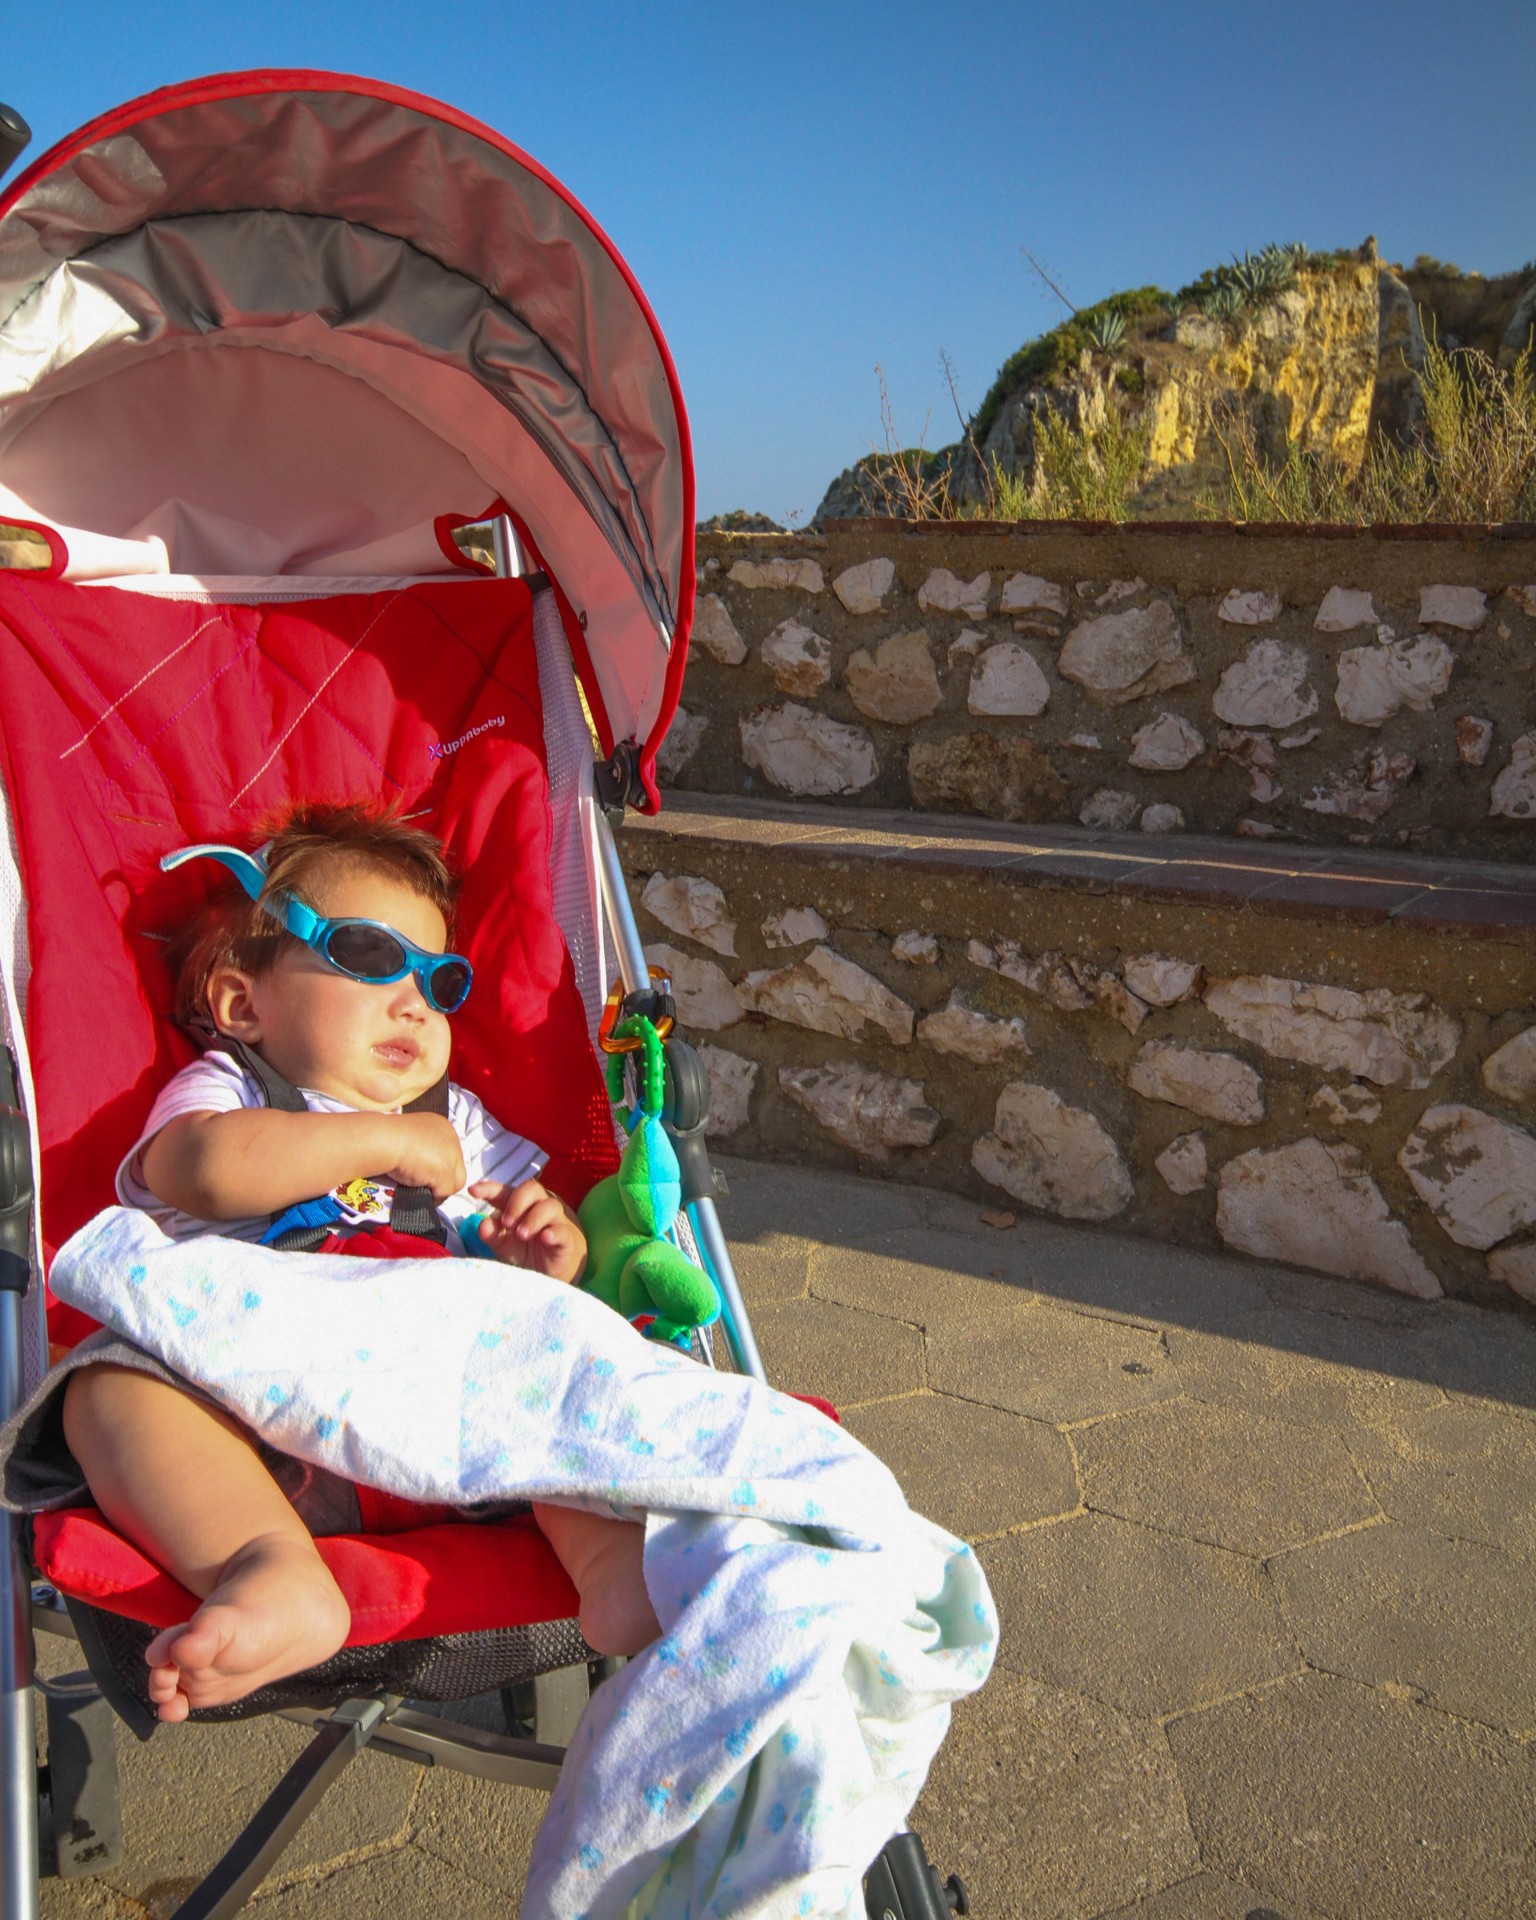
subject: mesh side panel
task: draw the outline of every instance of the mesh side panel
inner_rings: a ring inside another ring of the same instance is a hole
[[[599,1657],[584,1641],[574,1619],[515,1628],[347,1648],[313,1668],[270,1685],[225,1706],[193,1710],[193,1721],[233,1721],[301,1705],[333,1705],[356,1694],[383,1690],[430,1702],[459,1700],[518,1683],[559,1668],[586,1663]],[[70,1612],[86,1615],[96,1644],[109,1663],[114,1687],[153,1718],[144,1653],[159,1629],[70,1600]]]
[[[27,1116],[34,1189],[40,1156],[35,1115],[35,1097],[25,1033],[25,1005],[31,972],[26,903],[21,881],[15,829],[8,796],[0,787],[0,812],[5,830],[0,836],[0,988],[0,1022],[5,1042],[16,1060],[21,1103]],[[48,1368],[47,1341],[42,1290],[37,1281],[42,1268],[39,1208],[33,1204],[31,1279],[22,1317],[22,1393],[27,1394]]]
[[[595,852],[589,815],[593,804],[593,743],[578,697],[572,660],[554,594],[544,590],[533,597],[533,628],[543,708],[547,767],[553,824],[550,859],[554,916],[564,935],[594,1043],[608,984],[604,961]]]

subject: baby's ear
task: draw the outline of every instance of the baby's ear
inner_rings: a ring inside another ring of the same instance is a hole
[[[261,1038],[260,1023],[254,1001],[252,976],[228,965],[215,968],[208,981],[208,1006],[213,1023],[218,1032],[249,1044],[258,1044]]]

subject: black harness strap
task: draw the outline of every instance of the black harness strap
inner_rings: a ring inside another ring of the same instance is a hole
[[[218,1049],[227,1052],[252,1075],[262,1089],[268,1107],[280,1112],[299,1113],[309,1111],[301,1093],[253,1050],[232,1037],[219,1034]],[[447,1233],[429,1188],[395,1186],[390,1224],[398,1231],[444,1246]],[[290,1229],[270,1244],[280,1250],[313,1251],[329,1237],[330,1229],[323,1226],[298,1226]],[[448,1117],[448,1079],[446,1075],[403,1111],[432,1113]]]

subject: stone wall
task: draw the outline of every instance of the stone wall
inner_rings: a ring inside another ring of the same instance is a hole
[[[1097,529],[1039,523],[1017,528],[861,521],[834,524],[823,536],[704,535],[700,541],[698,614],[680,714],[663,752],[663,780],[684,790],[955,811],[1007,820],[1393,847],[1526,861],[1536,849],[1536,528],[1294,532],[1286,528],[1144,525]]]
[[[633,821],[620,839],[649,956],[672,975],[684,1030],[703,1047],[714,1090],[712,1137],[745,1154],[847,1166],[972,1194],[1002,1220],[1018,1205],[1071,1220],[1108,1221],[1188,1246],[1224,1245],[1430,1299],[1444,1292],[1517,1307],[1536,1293],[1536,886],[1520,872],[1350,856],[1291,874],[1272,848],[1218,863],[1171,857],[1161,879],[1105,848],[1090,871],[1071,833],[946,825],[932,816],[681,798],[655,821]]]

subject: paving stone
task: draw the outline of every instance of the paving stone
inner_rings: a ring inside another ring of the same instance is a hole
[[[520,1898],[535,1834],[550,1800],[542,1793],[435,1768],[426,1772],[412,1814],[413,1844],[423,1852],[456,1866],[479,1884],[514,1902]]]
[[[1191,1325],[1226,1325],[1235,1314],[1265,1305],[1264,1271],[1248,1262],[1139,1239],[1100,1229],[1090,1231],[1031,1220],[1018,1248],[1020,1270],[1027,1283],[1049,1299],[1083,1310],[1152,1323],[1166,1320]]]
[[[1282,1909],[1266,1894],[1221,1876],[1201,1873],[1165,1889],[1133,1905],[1115,1909],[1113,1913],[1098,1916],[1098,1920],[1328,1920],[1315,1909],[1286,1901]]]
[[[749,1308],[754,1311],[761,1305],[774,1301],[803,1297],[806,1291],[808,1270],[814,1244],[797,1234],[766,1230],[750,1241],[729,1237],[732,1262]]]
[[[220,1857],[310,1738],[305,1729],[271,1716],[230,1725],[201,1723],[160,1728],[147,1744],[120,1733],[117,1744],[127,1858],[103,1878],[115,1889],[155,1911],[170,1912]],[[366,1751],[353,1762],[310,1817],[280,1862],[278,1880],[352,1856],[359,1850],[405,1845],[410,1805],[421,1775],[414,1766]],[[196,1818],[189,1817],[189,1795],[195,1796]]]
[[[1158,1716],[1183,1711],[1299,1669],[1302,1663],[1262,1568],[1236,1554],[1092,1512],[1040,1527],[986,1545],[983,1561],[1002,1616],[1000,1663],[1008,1670],[1089,1695],[1129,1713]]]
[[[1195,1869],[1198,1861],[1161,1731],[1081,1696],[998,1671],[980,1693],[962,1702],[911,1819],[942,1877],[957,1871],[966,1884],[973,1912],[1004,1920],[1079,1920]]]
[[[1040,1420],[1069,1424],[1119,1413],[1179,1394],[1180,1384],[1160,1333],[1115,1321],[1029,1303],[1026,1298],[1001,1310],[992,1321],[930,1326],[926,1335],[929,1382],[933,1387]]]
[[[1417,1332],[1328,1316],[1274,1310],[1233,1317],[1221,1333],[1171,1328],[1168,1346],[1191,1397],[1232,1407],[1257,1406],[1284,1420],[1343,1427],[1393,1420],[1440,1404],[1445,1396],[1430,1376],[1434,1357]]]
[[[851,1433],[892,1465],[913,1508],[963,1538],[972,1539],[1030,1522],[1073,1513],[1080,1504],[1073,1452],[1066,1437],[1047,1425],[942,1394],[927,1393],[852,1410],[843,1422]]]
[[[817,1299],[771,1304],[753,1316],[753,1325],[770,1380],[785,1392],[822,1396],[841,1408],[862,1402],[913,1393],[924,1385],[922,1337],[916,1330]]]
[[[1262,1556],[1376,1517],[1380,1511],[1338,1435],[1314,1429],[1302,1439],[1294,1428],[1246,1406],[1217,1406],[1185,1400],[1098,1425],[1075,1437],[1085,1502],[1092,1508],[1252,1556]]]
[[[1453,1398],[1507,1409],[1526,1419],[1536,1419],[1536,1323],[1506,1311],[1495,1312],[1459,1302],[1447,1302],[1436,1312],[1426,1330],[1426,1344],[1431,1351],[1433,1376]]]
[[[1412,1687],[1441,1709],[1523,1737],[1536,1730],[1536,1650],[1530,1631],[1531,1563],[1484,1546],[1390,1523],[1280,1555],[1270,1564],[1285,1614],[1310,1664],[1374,1686]]]
[[[718,1154],[714,1163],[725,1173],[731,1192],[720,1203],[721,1222],[732,1245],[740,1235],[750,1239],[765,1230],[781,1228],[787,1223],[809,1240],[842,1245],[904,1225],[918,1226],[923,1218],[923,1191],[898,1182],[749,1160]]]
[[[927,1328],[983,1322],[1032,1298],[1023,1287],[1019,1243],[1002,1234],[965,1243],[926,1228],[869,1238],[854,1248],[815,1246],[809,1261],[810,1295]]]
[[[421,1917],[451,1914],[454,1920],[507,1920],[507,1893],[486,1884],[461,1869],[466,1863],[451,1864],[420,1849],[409,1848],[382,1858],[367,1859],[320,1877],[299,1882],[257,1900],[251,1911],[263,1920],[377,1920],[381,1914]]]
[[[1384,1428],[1346,1436],[1350,1451],[1381,1506],[1391,1519],[1519,1553],[1536,1555],[1536,1427],[1503,1411],[1453,1400]]]
[[[1458,1920],[1502,1920],[1531,1911],[1536,1875],[1536,1830],[1529,1815],[1536,1791],[1536,1749],[1330,1675],[1307,1674],[1175,1721],[1168,1730],[1193,1828],[1207,1868],[1275,1887],[1282,1900],[1305,1902],[1348,1920],[1405,1920],[1405,1916],[1455,1915]]]

